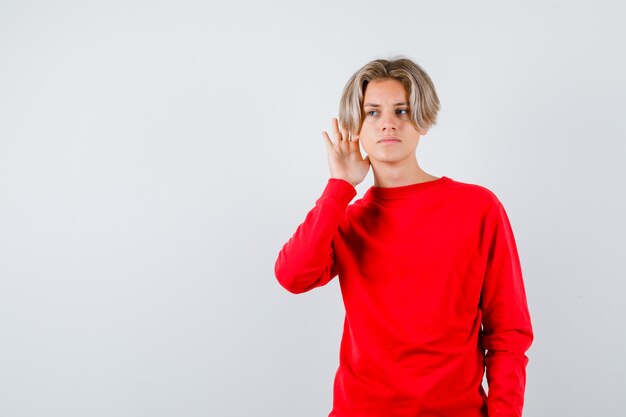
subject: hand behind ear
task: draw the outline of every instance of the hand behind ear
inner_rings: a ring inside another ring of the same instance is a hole
[[[359,141],[359,135],[351,135],[348,131],[344,129],[340,132],[337,118],[332,118],[335,141],[333,142],[326,131],[322,132],[328,155],[328,160],[331,177],[336,178],[343,179],[349,182],[354,186],[362,182],[369,170],[370,164],[369,156],[363,158],[360,150]]]

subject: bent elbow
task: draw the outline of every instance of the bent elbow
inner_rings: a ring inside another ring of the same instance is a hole
[[[293,294],[299,294],[304,293],[316,287],[321,281],[322,277],[311,279],[310,274],[294,273],[286,270],[280,267],[279,263],[276,263],[274,269],[274,273],[277,280],[282,287]]]

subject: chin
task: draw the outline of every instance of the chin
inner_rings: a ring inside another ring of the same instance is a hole
[[[396,162],[404,160],[409,157],[416,154],[414,152],[410,153],[403,152],[399,152],[395,152],[379,153],[374,153],[374,155],[370,154],[370,160],[376,160],[382,162]]]
[[[378,158],[370,156],[370,160],[372,164],[381,163],[387,163],[389,164],[398,163],[406,159],[406,155],[405,157],[378,157]]]

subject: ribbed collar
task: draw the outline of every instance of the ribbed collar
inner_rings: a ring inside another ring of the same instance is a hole
[[[396,200],[411,195],[419,193],[427,189],[431,189],[453,181],[450,177],[442,176],[435,180],[428,181],[396,187],[381,187],[371,186],[366,192],[363,197],[365,200],[378,201]]]

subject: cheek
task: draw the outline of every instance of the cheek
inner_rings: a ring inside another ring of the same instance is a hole
[[[375,131],[375,129],[372,125],[371,123],[366,120],[362,124],[360,128],[360,135],[368,137],[373,135]]]
[[[365,152],[365,153],[369,154],[374,151],[375,143],[375,139],[371,138],[366,138],[366,140],[362,140],[361,138],[360,143],[361,147]]]

